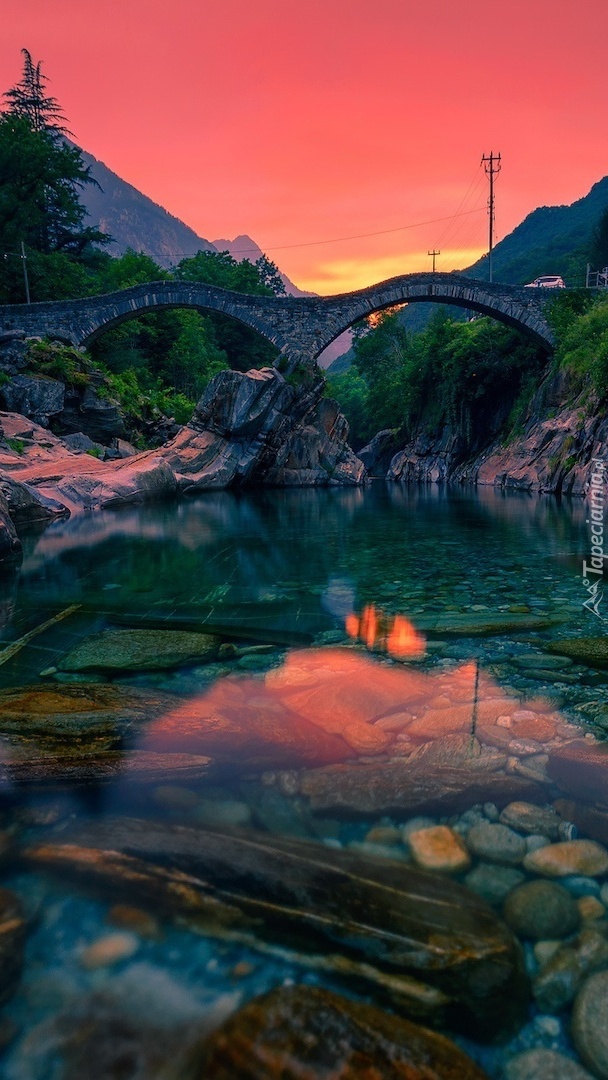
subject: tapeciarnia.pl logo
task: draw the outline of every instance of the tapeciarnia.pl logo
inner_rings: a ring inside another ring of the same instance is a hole
[[[606,463],[600,459],[593,458],[588,497],[590,505],[589,516],[585,521],[590,525],[591,553],[590,562],[583,560],[583,584],[589,595],[582,606],[604,621],[608,620],[600,613],[599,606],[603,597],[604,553],[604,496],[606,481]]]

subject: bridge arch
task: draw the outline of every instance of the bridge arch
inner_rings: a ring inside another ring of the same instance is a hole
[[[397,277],[359,291],[327,299],[326,335],[316,344],[315,359],[337,337],[361,318],[400,304],[420,302],[441,303],[471,310],[495,319],[526,334],[547,351],[552,351],[554,344],[553,332],[545,316],[545,306],[553,297],[540,290],[531,290],[524,287],[481,282],[454,274],[425,274]]]
[[[87,345],[102,333],[128,319],[166,308],[189,308],[205,313],[214,312],[231,317],[260,334],[279,350],[289,369],[297,367],[314,368],[317,357],[342,332],[364,316],[400,303],[426,302],[443,303],[473,310],[492,317],[527,334],[549,352],[554,346],[553,334],[545,314],[546,305],[553,298],[549,290],[482,282],[455,274],[423,273],[398,277],[354,292],[327,297],[254,296],[192,282],[162,281],[143,284],[110,294],[67,301],[0,306],[0,330],[22,329],[27,336],[52,336],[76,345]]]

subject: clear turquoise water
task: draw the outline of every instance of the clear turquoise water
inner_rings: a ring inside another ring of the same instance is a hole
[[[534,615],[549,615],[555,622],[542,631],[431,639],[421,669],[449,670],[454,664],[474,658],[508,689],[527,695],[544,694],[570,719],[590,718],[606,698],[604,673],[574,664],[548,678],[540,661],[542,646],[553,637],[601,634],[604,624],[583,608],[582,561],[589,548],[584,503],[482,490],[477,494],[435,488],[407,489],[377,483],[366,489],[216,493],[179,504],[103,513],[52,525],[43,534],[24,536],[25,557],[20,572],[0,582],[0,641],[7,646],[72,604],[79,610],[39,635],[0,668],[0,688],[41,682],[40,672],[52,667],[80,639],[111,624],[228,629],[237,640],[275,642],[277,649],[259,668],[280,665],[289,648],[342,640],[345,616],[371,603],[388,615],[401,614],[421,625],[438,616],[460,615],[478,618],[524,608]],[[162,941],[143,943],[134,959],[105,972],[85,972],[77,961],[80,948],[105,931],[108,903],[41,876],[11,869],[3,882],[16,889],[38,920],[28,938],[26,971],[21,988],[6,1011],[21,1031],[4,1058],[7,1080],[46,1080],[50,1061],[27,1050],[26,1033],[79,995],[116,984],[134,967],[142,985],[160,979],[158,996],[169,994],[162,975],[187,996],[180,1008],[205,1009],[226,994],[245,999],[286,981],[314,981],[318,978],[286,961],[271,960],[167,926]],[[12,825],[24,803],[48,805],[59,800],[63,816],[91,811],[91,803],[79,792],[5,790],[5,824]],[[209,685],[210,675],[201,669],[133,675],[117,680],[192,695]],[[118,786],[105,788],[97,810],[141,809],[146,800]],[[344,824],[342,839],[362,837],[370,823]],[[237,981],[229,974],[244,959],[253,970]],[[151,802],[143,806],[146,814],[172,817]],[[230,783],[223,794],[243,797]],[[487,1065],[498,1076],[499,1066],[492,1059]],[[539,654],[538,673],[529,661]]]

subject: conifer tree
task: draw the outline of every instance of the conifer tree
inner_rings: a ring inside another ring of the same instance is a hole
[[[34,63],[29,51],[23,47],[22,52],[24,59],[21,81],[4,94],[8,106],[7,110],[10,114],[27,119],[32,130],[38,133],[44,131],[58,138],[70,133],[62,122],[65,121],[60,105],[55,98],[47,94],[46,89],[48,79],[41,71],[42,62]]]

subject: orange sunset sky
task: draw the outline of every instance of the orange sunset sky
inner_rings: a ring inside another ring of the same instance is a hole
[[[500,150],[503,168],[497,183],[496,237],[504,236],[538,205],[567,203],[585,194],[608,170],[608,5],[605,0],[517,0],[506,3],[472,0],[198,0],[3,0],[0,58],[1,88],[6,90],[20,78],[22,45],[40,60],[79,144],[209,240],[248,232],[300,287],[328,294],[358,287],[401,273],[432,268],[428,248],[441,248],[437,269],[465,267],[483,252],[487,241],[486,182],[479,164],[482,154]],[[474,212],[453,218],[459,209]]]

